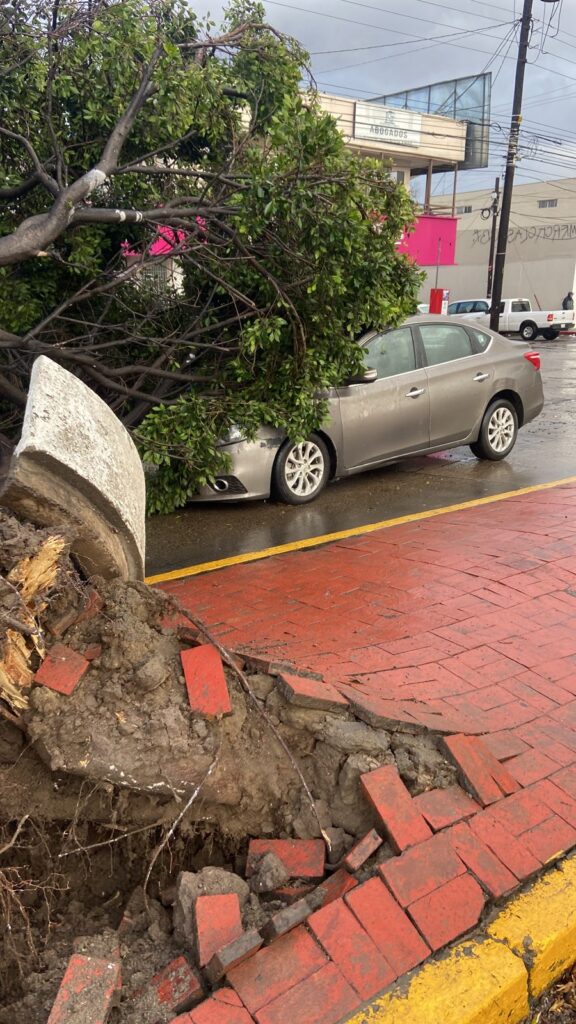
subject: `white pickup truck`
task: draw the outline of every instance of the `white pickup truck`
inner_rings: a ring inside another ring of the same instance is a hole
[[[499,334],[520,334],[525,341],[532,341],[540,335],[547,340],[553,340],[558,337],[560,331],[573,329],[575,324],[574,310],[547,311],[533,310],[529,299],[514,298],[501,301],[500,309]],[[473,319],[486,326],[490,325],[490,300],[484,299],[461,300],[449,304],[448,314]]]

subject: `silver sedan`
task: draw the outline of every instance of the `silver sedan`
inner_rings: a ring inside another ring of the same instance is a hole
[[[292,505],[310,502],[320,494],[328,481],[383,466],[413,454],[421,455],[468,444],[477,458],[498,461],[512,452],[519,428],[539,415],[544,403],[539,356],[526,345],[454,317],[426,315],[411,318],[397,329],[368,332],[359,342],[365,353],[365,373],[328,392],[329,415],[321,427],[305,440],[294,444],[283,432],[263,425],[253,440],[243,439],[241,428],[233,428],[221,447],[230,457],[228,470],[198,491],[194,501],[276,498]]]

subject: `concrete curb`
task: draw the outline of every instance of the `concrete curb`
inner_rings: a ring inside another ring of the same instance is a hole
[[[530,1000],[539,996],[566,970],[576,962],[576,857],[571,857],[553,866],[526,891],[513,896],[479,935],[455,945],[443,959],[427,962],[409,978],[403,978],[379,997],[366,1003],[362,1009],[345,1018],[347,1024],[482,1024],[520,1024],[529,1014]]]

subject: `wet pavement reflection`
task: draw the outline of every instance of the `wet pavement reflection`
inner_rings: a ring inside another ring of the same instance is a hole
[[[194,505],[167,516],[155,516],[147,524],[147,573],[152,574],[259,550],[277,545],[551,481],[576,474],[576,337],[549,343],[539,339],[534,347],[541,352],[546,403],[542,414],[520,432],[516,446],[509,458],[499,463],[478,462],[467,447],[426,457],[405,459],[401,463],[334,483],[310,506],[293,507],[269,502]]]

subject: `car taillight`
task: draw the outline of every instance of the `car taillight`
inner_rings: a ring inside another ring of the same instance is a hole
[[[536,370],[540,370],[541,362],[540,353],[533,351],[524,353],[524,358],[528,360],[532,364]]]
[[[549,313],[547,316],[547,321],[549,322],[553,321],[554,315],[553,313]]]

